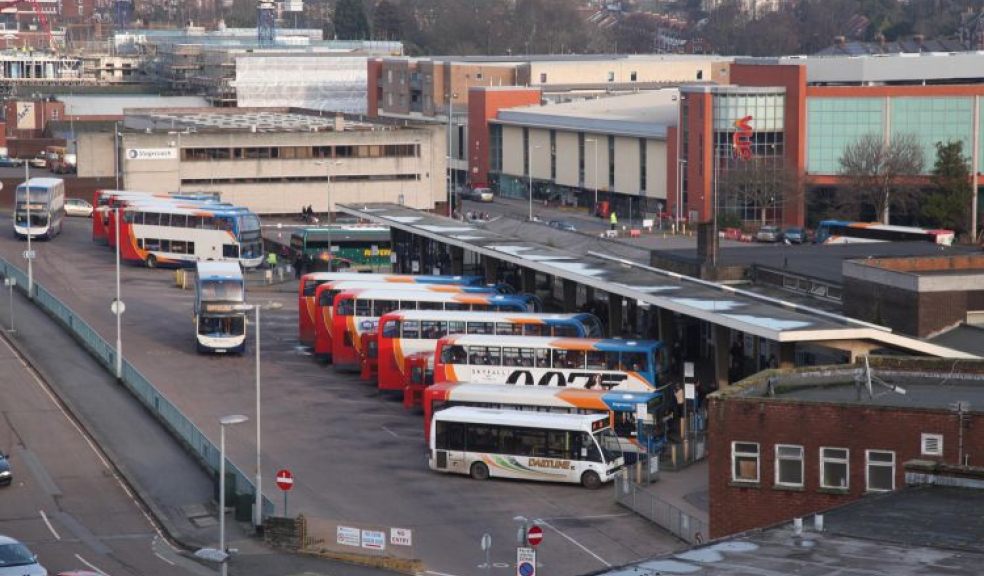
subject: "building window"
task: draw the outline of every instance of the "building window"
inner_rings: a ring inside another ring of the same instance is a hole
[[[732,442],[732,480],[736,482],[759,482],[759,444],[747,442]]]
[[[549,134],[550,156],[550,176],[551,180],[556,180],[557,174],[556,167],[557,169],[556,156],[556,130],[550,130]]]
[[[637,81],[637,73],[636,71],[632,71],[631,73],[630,71],[630,81],[635,82]]]
[[[698,70],[696,73],[696,79],[698,80],[702,80],[703,78],[703,72],[702,70]]]
[[[529,128],[525,127],[523,129],[523,175],[530,176],[530,137]]]
[[[775,484],[780,486],[801,487],[804,485],[804,468],[803,447],[796,445],[776,445]]]
[[[585,137],[584,133],[578,133],[578,180],[580,188],[584,186],[585,172]]]
[[[866,483],[867,491],[871,492],[882,491],[890,491],[894,490],[895,471],[895,453],[891,451],[866,450]]]
[[[482,72],[478,72],[475,76],[476,80],[482,80],[483,78],[483,74]]]
[[[639,164],[640,168],[639,177],[639,189],[642,194],[647,190],[647,141],[643,138],[639,138]]]
[[[943,456],[943,436],[940,434],[933,434],[923,433],[921,436],[921,454],[928,456]]]
[[[847,489],[849,486],[849,450],[842,448],[821,448],[821,487],[833,489]]]
[[[610,82],[614,82],[615,80],[615,75],[614,71],[609,71],[607,75],[607,81]]]
[[[492,124],[489,128],[489,134],[490,144],[489,148],[490,158],[490,170],[493,172],[501,172],[502,166],[502,129],[501,125]]]
[[[615,136],[608,136],[608,162],[609,166],[608,175],[608,184],[609,190],[614,190],[615,184]]]
[[[543,84],[547,83],[547,73],[540,73],[540,83]]]

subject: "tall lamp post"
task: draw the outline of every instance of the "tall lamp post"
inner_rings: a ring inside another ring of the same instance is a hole
[[[28,276],[28,298],[33,300],[33,265],[34,253],[32,249],[31,234],[32,221],[31,216],[31,192],[29,182],[30,178],[29,167],[29,161],[24,161],[25,173],[25,180],[24,184],[25,190],[25,200],[27,224],[26,228],[27,250],[25,255],[27,260]]]
[[[594,138],[584,138],[585,143],[591,143],[594,151],[594,170],[593,175],[594,201],[593,210],[597,215],[598,193],[598,173],[597,162],[598,158],[597,151],[597,140]]]
[[[258,304],[254,306],[256,319],[255,338],[255,366],[256,388],[256,458],[254,518],[254,527],[259,528],[262,524],[263,519],[262,510],[262,485],[261,462],[261,364],[260,311],[262,307]]]
[[[243,415],[231,415],[220,418],[220,479],[219,512],[219,549],[223,556],[221,563],[221,576],[227,576],[227,557],[225,539],[225,471],[226,467],[225,436],[225,430],[226,426],[234,425],[246,422],[249,419]]]
[[[121,299],[121,278],[120,255],[120,221],[121,213],[118,206],[114,208],[115,234],[115,247],[116,297],[110,308],[116,317],[116,343],[115,366],[115,375],[118,380],[122,380],[122,351],[121,320],[125,307]]]
[[[328,159],[321,161],[315,161],[315,165],[326,166],[327,184],[328,218],[328,223],[331,223],[332,206],[332,181],[331,166],[340,166],[344,162],[336,160],[334,161]],[[331,237],[331,233],[329,230],[328,239],[328,259],[329,271],[333,270]]]
[[[451,130],[453,114],[453,100],[457,95],[450,89],[450,77],[449,80],[447,118],[447,135],[448,139],[447,144],[447,177],[448,199],[448,217],[452,217],[453,213],[454,195],[452,181],[452,130]]]

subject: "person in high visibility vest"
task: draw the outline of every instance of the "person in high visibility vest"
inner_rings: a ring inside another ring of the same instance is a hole
[[[270,251],[267,255],[267,264],[270,269],[273,269],[277,267],[278,258],[276,252]]]
[[[610,229],[614,231],[616,229],[618,221],[617,218],[615,211],[610,212]]]

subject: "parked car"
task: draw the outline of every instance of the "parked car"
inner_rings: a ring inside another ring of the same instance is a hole
[[[19,167],[23,166],[23,161],[16,158],[12,158],[8,156],[0,156],[0,167]]]
[[[479,187],[464,191],[464,198],[480,202],[492,202],[494,198],[494,193],[490,188],[484,187]]]
[[[29,163],[31,167],[45,169],[48,167],[48,161],[44,153],[42,152],[36,156],[30,159]]]
[[[568,221],[560,220],[552,220],[547,222],[547,225],[553,228],[572,232],[576,232],[577,230],[574,224]]]
[[[804,228],[798,227],[791,227],[786,229],[781,233],[784,240],[790,243],[801,244],[807,241],[807,234]]]
[[[93,207],[87,200],[76,198],[68,198],[65,202],[65,215],[70,216],[91,217],[93,212]]]
[[[47,576],[47,570],[38,563],[37,556],[22,543],[10,537],[0,535],[0,576]]]
[[[9,486],[12,482],[12,472],[10,467],[9,456],[1,452],[0,453],[0,486]]]
[[[760,242],[779,242],[782,238],[782,232],[778,226],[768,225],[760,228],[756,235],[756,240]]]

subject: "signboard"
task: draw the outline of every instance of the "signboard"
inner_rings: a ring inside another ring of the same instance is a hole
[[[636,417],[638,421],[647,421],[649,418],[648,410],[648,406],[644,403],[640,403],[636,405]]]
[[[304,12],[303,4],[303,0],[285,0],[284,5],[284,12]]]
[[[360,547],[360,531],[358,528],[342,526],[338,526],[336,532],[336,540],[338,544],[347,546]]]
[[[543,539],[543,533],[542,528],[536,525],[530,527],[527,533],[527,542],[531,547],[535,547],[541,543]]]
[[[735,131],[732,137],[732,142],[734,149],[734,156],[739,159],[744,160],[750,160],[753,154],[752,147],[753,128],[751,127],[752,116],[748,115],[734,122]]]
[[[411,262],[411,271],[414,275],[420,272],[420,262],[415,260]]]
[[[148,160],[174,160],[178,159],[178,152],[176,148],[128,148],[125,152],[127,159],[139,161]]]
[[[362,544],[362,548],[374,550],[385,550],[386,546],[386,537],[385,532],[369,530],[361,530]]]
[[[689,400],[693,400],[696,398],[695,385],[690,383],[687,383],[684,385],[685,399]]]
[[[294,479],[291,471],[286,469],[280,469],[276,475],[276,483],[279,489],[283,491],[289,491],[294,486]]]
[[[684,378],[694,378],[694,362],[684,362]]]
[[[36,129],[35,106],[33,102],[18,102],[16,106],[16,128],[22,130],[31,130]]]
[[[392,545],[405,546],[412,546],[412,530],[403,528],[390,528],[390,542]]]
[[[517,549],[516,576],[535,576],[536,572],[536,554],[534,548],[519,547]]]

